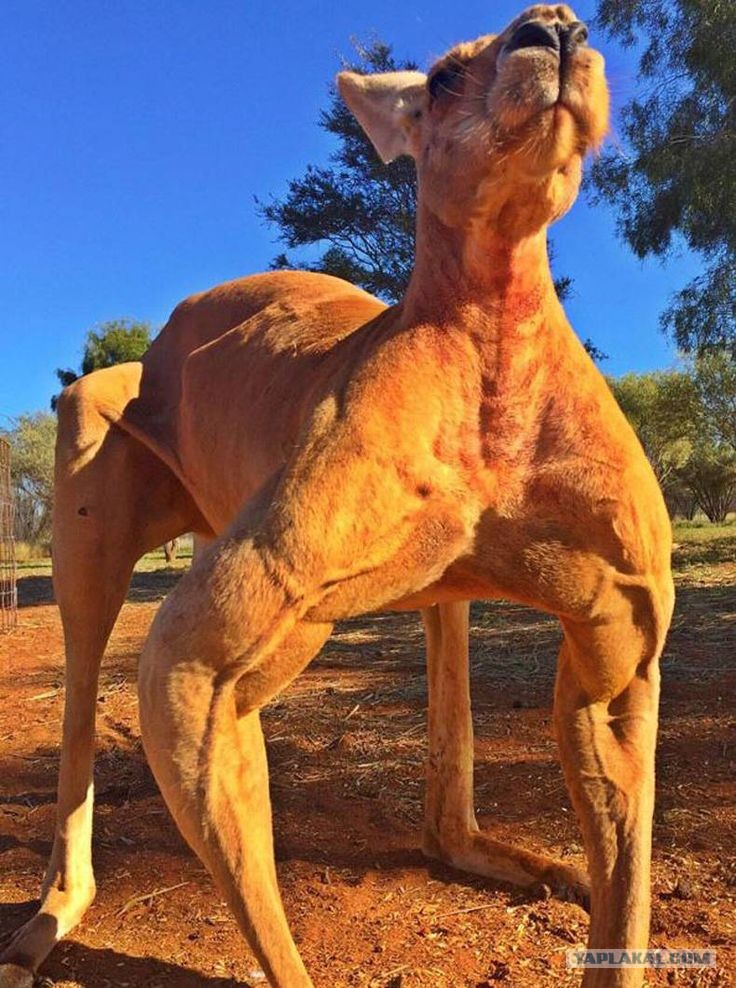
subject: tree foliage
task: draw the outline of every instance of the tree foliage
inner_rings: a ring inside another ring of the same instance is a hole
[[[666,255],[679,238],[705,259],[705,272],[676,293],[661,317],[662,326],[671,333],[680,348],[687,351],[736,343],[736,57],[736,5],[730,0],[598,0],[598,21],[609,34],[628,46],[642,44],[639,67],[642,92],[623,106],[620,128],[627,147],[626,153],[606,150],[594,166],[591,179],[599,194],[617,207],[620,232],[638,256]]]
[[[677,471],[684,466],[692,452],[698,429],[695,407],[695,393],[691,378],[686,373],[658,371],[644,374],[631,373],[609,381],[617,401],[636,432],[661,486],[666,487]]]
[[[731,349],[717,350],[711,349],[689,362],[690,372],[709,434],[713,436],[716,442],[729,447],[736,456],[736,359]]]
[[[11,474],[16,506],[16,535],[20,540],[35,544],[49,539],[54,477],[54,454],[56,435],[56,417],[46,411],[21,415],[14,420],[11,428],[3,432],[3,436],[11,445]]]
[[[332,85],[327,108],[321,112],[318,125],[335,139],[328,166],[307,165],[304,175],[289,182],[285,196],[258,203],[261,215],[279,230],[279,239],[288,249],[273,260],[272,267],[320,271],[340,277],[391,303],[403,298],[413,267],[417,188],[415,164],[407,155],[384,165],[360,126]],[[355,60],[343,63],[343,68],[363,73],[416,69],[415,62],[397,61],[390,46],[378,38],[365,45],[354,40]],[[554,284],[561,300],[570,295],[571,278],[557,277]],[[607,355],[586,339],[585,347],[596,360],[605,360]],[[298,251],[296,258],[287,251]]]
[[[736,456],[728,447],[705,440],[697,443],[687,461],[681,469],[680,477],[686,490],[689,492],[711,522],[723,522],[734,505],[736,494]]]
[[[90,330],[86,336],[80,372],[69,369],[57,369],[56,374],[63,388],[72,383],[79,377],[100,369],[126,362],[139,360],[150,346],[152,328],[150,323],[123,318],[103,322],[94,330]],[[56,396],[52,400],[52,408],[56,407]]]
[[[698,507],[713,521],[723,521],[730,510],[736,509],[736,360],[730,348],[689,358],[682,369],[641,374],[628,374],[609,382],[620,405],[636,432],[657,476],[672,511],[691,518]]]
[[[329,273],[345,279],[390,302],[397,301],[404,293],[413,266],[416,201],[416,174],[413,161],[404,155],[388,165],[383,164],[357,121],[332,86],[328,106],[319,116],[319,126],[336,139],[327,167],[309,165],[302,177],[290,181],[285,197],[260,204],[261,214],[279,229],[279,239],[290,249],[322,247],[324,251],[317,259],[299,264],[302,268]],[[366,45],[354,42],[356,57],[352,62],[345,62],[343,68],[363,73],[416,69],[416,63],[395,60],[390,46],[377,39]],[[274,267],[294,267],[294,263],[286,253],[275,258]]]

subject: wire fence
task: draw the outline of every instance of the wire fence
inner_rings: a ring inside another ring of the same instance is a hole
[[[0,437],[0,632],[12,630],[17,624],[17,579],[14,532],[15,515],[13,493],[11,483],[10,454],[10,445]]]

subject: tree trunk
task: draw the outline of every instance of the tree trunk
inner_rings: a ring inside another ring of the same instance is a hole
[[[174,539],[163,544],[163,550],[167,564],[172,562],[177,558],[178,546],[178,539]]]

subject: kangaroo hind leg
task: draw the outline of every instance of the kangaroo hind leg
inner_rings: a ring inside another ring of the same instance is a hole
[[[425,854],[467,872],[525,887],[547,885],[561,897],[587,906],[589,897],[588,878],[579,869],[549,857],[500,841],[478,827],[475,816],[473,786],[474,744],[469,678],[468,603],[452,602],[426,609],[422,615],[426,631],[429,693],[429,741],[423,845]]]
[[[147,551],[197,525],[197,513],[177,480],[149,450],[115,426],[99,411],[102,393],[108,413],[111,401],[121,407],[137,390],[139,365],[128,364],[87,376],[63,392],[59,404],[53,542],[54,589],[61,613],[65,644],[65,703],[55,836],[37,913],[11,937],[0,958],[0,986],[30,984],[32,976],[57,941],[77,924],[96,894],[91,855],[93,797],[92,777],[98,673],[105,646],[125,596],[135,561]]]

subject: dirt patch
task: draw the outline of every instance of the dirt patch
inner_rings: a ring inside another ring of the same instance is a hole
[[[564,949],[584,943],[588,917],[576,906],[551,899],[535,901],[517,890],[426,863],[418,850],[423,791],[426,689],[421,627],[415,615],[382,615],[344,623],[307,671],[263,713],[271,766],[279,877],[292,929],[316,985],[412,988],[573,985],[580,979],[564,969]],[[95,850],[99,895],[82,925],[55,951],[43,970],[58,986],[93,988],[257,984],[257,966],[205,872],[183,843],[166,812],[144,759],[138,732],[135,692],[135,662],[157,604],[179,578],[176,569],[137,574],[108,650],[100,687]],[[663,662],[663,691],[656,816],[652,940],[655,946],[717,948],[718,972],[650,974],[649,984],[736,985],[736,572],[732,554],[700,550],[683,553],[677,613]],[[554,620],[509,604],[482,604],[473,608],[473,685],[476,744],[476,803],[481,823],[505,838],[582,863],[580,838],[560,773],[550,727],[552,689],[559,632]],[[61,630],[48,576],[21,581],[21,622],[14,635],[0,639],[0,931],[11,930],[31,914],[52,836],[63,689]]]

